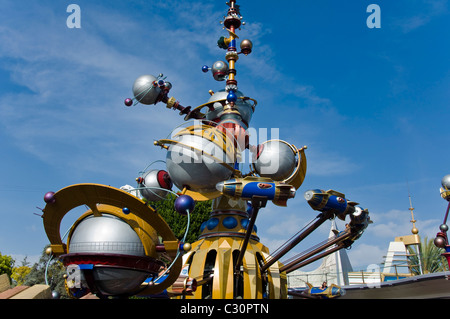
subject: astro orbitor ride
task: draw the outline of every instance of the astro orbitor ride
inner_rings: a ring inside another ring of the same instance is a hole
[[[236,33],[241,27],[240,9],[235,0],[227,2],[229,9],[222,23],[227,35],[218,39],[218,47],[225,50],[225,58],[201,69],[206,73],[211,72],[215,81],[224,83],[224,87],[215,92],[211,91],[207,102],[196,107],[183,106],[174,98],[168,95],[172,86],[163,75],[144,75],[136,79],[132,88],[133,98],[125,99],[125,106],[164,104],[170,109],[178,110],[186,122],[165,138],[157,140],[154,144],[166,152],[165,169],[157,169],[151,166],[136,178],[136,187],[122,189],[96,184],[78,184],[45,194],[44,226],[51,245],[50,253],[59,258],[68,269],[66,283],[68,292],[77,299],[90,292],[100,297],[117,296],[152,296],[163,293],[168,297],[228,299],[240,298],[251,299],[282,299],[288,297],[286,274],[337,250],[351,246],[361,235],[370,222],[368,210],[358,207],[358,203],[347,200],[344,194],[331,190],[316,189],[305,192],[305,199],[319,214],[313,223],[295,235],[274,254],[260,242],[255,225],[259,211],[270,201],[279,206],[287,206],[287,201],[294,198],[306,175],[306,147],[297,147],[281,139],[268,140],[251,146],[248,128],[258,102],[239,90],[236,75],[236,64],[240,56],[246,56],[252,52],[252,42],[247,39],[240,41],[240,51],[237,50],[238,37]],[[164,219],[149,205],[149,201],[166,200],[168,193],[175,194],[174,213],[184,214],[188,220],[195,212],[195,202],[212,200],[210,218],[202,224],[200,236],[196,242],[189,244],[176,237]],[[325,221],[337,217],[344,220],[349,218],[345,231],[306,254],[290,259],[289,263],[279,262],[282,257]],[[89,208],[71,227],[64,242],[60,234],[60,224],[63,217],[74,208],[83,205]],[[254,155],[248,173],[239,168],[244,150],[248,150]]]

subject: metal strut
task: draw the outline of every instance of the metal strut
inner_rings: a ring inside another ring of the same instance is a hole
[[[281,250],[277,253],[261,267],[261,272],[266,271],[271,265],[277,261],[288,252],[292,249],[300,242],[310,234],[328,219],[334,215],[334,214],[327,212],[323,212],[318,216],[318,220],[316,221],[310,226],[302,232],[295,237],[291,242],[285,243],[286,247]]]

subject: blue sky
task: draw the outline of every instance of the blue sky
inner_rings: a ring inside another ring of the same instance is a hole
[[[317,216],[303,199],[303,193],[311,188],[336,189],[369,210],[373,222],[348,253],[354,268],[362,268],[371,263],[380,263],[389,243],[396,236],[409,234],[411,229],[408,194],[409,187],[421,236],[434,237],[443,218],[447,204],[439,195],[440,179],[450,172],[448,161],[450,157],[448,128],[450,92],[450,43],[449,2],[444,0],[353,1],[309,0],[275,4],[271,1],[246,0],[237,2],[246,23],[238,33],[241,39],[250,38],[254,45],[252,54],[237,61],[237,77],[240,91],[259,101],[250,126],[254,128],[279,128],[280,138],[298,146],[307,145],[308,172],[304,183],[285,209],[269,204],[259,215],[256,223],[261,241],[273,250]],[[174,86],[170,93],[183,104],[195,106],[205,103],[209,97],[208,90],[221,90],[224,84],[201,72],[202,65],[224,59],[224,52],[215,45],[218,38],[226,34],[219,23],[228,8],[223,1],[18,1],[3,0],[0,9],[0,147],[2,155],[0,169],[0,253],[14,256],[20,262],[26,254],[32,261],[48,242],[37,207],[44,207],[43,194],[77,183],[98,183],[118,187],[133,183],[140,171],[153,161],[165,159],[165,152],[153,146],[153,140],[166,137],[184,119],[163,105],[124,107],[123,100],[131,95],[132,84],[139,75],[163,73]],[[81,29],[70,29],[66,27],[67,5],[77,3],[81,9]],[[367,28],[367,5],[377,3],[381,10],[381,29]],[[327,237],[330,226],[329,222],[295,249],[298,253]],[[62,226],[64,232],[79,212],[74,212]]]

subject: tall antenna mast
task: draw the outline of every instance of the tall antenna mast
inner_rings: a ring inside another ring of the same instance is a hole
[[[412,205],[411,195],[410,192],[409,188],[409,184],[407,181],[408,193],[409,201],[410,205],[409,209],[411,213],[411,222],[413,225],[413,229],[412,227],[411,232],[413,235],[417,235],[419,232],[419,231],[415,224],[416,222],[415,218],[414,217],[414,209]],[[416,242],[414,243],[417,247],[418,258],[417,258],[419,265],[420,274],[424,274],[423,273],[421,258],[420,242]]]

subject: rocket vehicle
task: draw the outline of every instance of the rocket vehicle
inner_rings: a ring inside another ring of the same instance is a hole
[[[294,198],[296,190],[292,185],[274,181],[269,178],[249,176],[244,178],[236,178],[220,182],[216,184],[216,188],[223,194],[230,197],[238,199],[250,200],[255,196],[265,198],[272,201],[275,205],[282,206],[286,206],[288,198]]]
[[[340,297],[346,294],[345,290],[334,284],[324,288],[318,287],[314,287],[309,283],[307,282],[308,288],[299,292],[291,289],[290,292],[291,295],[297,296],[309,299],[332,299]]]
[[[355,205],[359,204],[355,202],[349,201],[345,198],[345,194],[332,190],[328,190],[326,191],[318,189],[315,189],[305,192],[304,196],[308,203],[314,210],[323,211],[327,211],[331,210],[342,220],[344,220],[346,215],[355,212]]]

